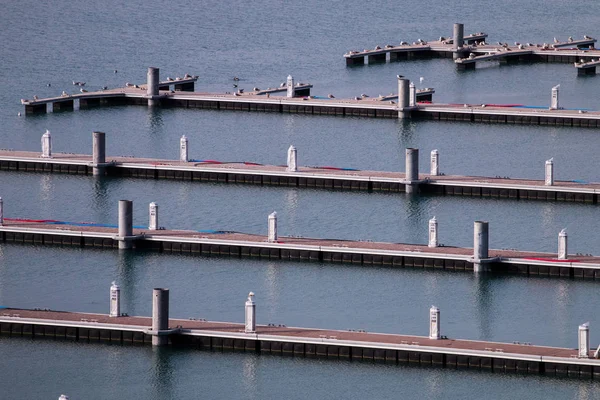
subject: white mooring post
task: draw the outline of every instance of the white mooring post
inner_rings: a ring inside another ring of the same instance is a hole
[[[189,161],[188,150],[188,139],[185,134],[180,139],[180,161],[183,162],[187,162]]]
[[[3,201],[1,196],[0,199],[0,226],[3,226]]]
[[[294,80],[292,76],[290,75],[288,75],[287,80],[287,96],[288,98],[292,98],[295,97],[295,91]]]
[[[548,186],[553,186],[554,184],[554,177],[553,158],[545,161],[545,185]]]
[[[555,110],[560,108],[559,103],[559,90],[560,84],[555,86],[552,89],[551,100],[551,104],[550,108]]]
[[[567,229],[563,229],[559,232],[558,237],[558,259],[562,259],[563,260],[567,259],[568,255],[568,236],[566,230]]]
[[[292,145],[291,145],[288,150],[287,159],[287,169],[285,169],[289,172],[296,172],[298,171],[297,164],[297,149]]]
[[[438,307],[432,305],[430,309],[429,334],[429,339],[437,340],[441,339],[440,320],[440,311]]]
[[[155,202],[151,202],[149,205],[149,225],[148,229],[151,230],[157,230],[158,228],[158,206]]]
[[[434,176],[438,176],[440,172],[439,169],[439,150],[435,149],[431,151],[430,170],[430,175]]]
[[[273,213],[269,214],[268,219],[268,242],[275,242],[278,240],[277,227],[277,212],[274,211]]]
[[[110,290],[110,312],[109,317],[118,317],[121,315],[120,308],[120,289],[119,285],[117,285],[115,281],[113,281]]]
[[[412,107],[416,106],[416,88],[415,84],[411,81],[409,85],[409,106]]]
[[[256,329],[256,304],[254,300],[254,293],[250,292],[248,296],[247,300],[245,304],[245,333],[255,333]]]
[[[52,156],[52,151],[51,134],[49,130],[46,130],[41,139],[42,154],[41,157],[44,158],[51,158]]]
[[[436,218],[435,216],[429,220],[429,238],[428,247],[438,247],[438,223]]]
[[[589,358],[589,321],[579,326],[578,333],[578,358]]]

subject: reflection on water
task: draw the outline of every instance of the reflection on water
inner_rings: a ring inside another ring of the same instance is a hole
[[[134,252],[125,250],[119,250],[117,253],[117,266],[116,270],[117,276],[114,278],[121,288],[121,311],[131,315],[138,315],[136,308],[136,300],[139,296],[137,289],[137,285],[138,281],[136,264],[142,257],[136,256]],[[149,296],[147,301],[150,301]]]
[[[173,397],[173,376],[175,372],[173,367],[171,358],[179,354],[168,347],[156,346],[152,346],[152,358],[151,373],[152,379],[151,386],[154,392],[153,394],[155,399],[168,399]]]
[[[243,375],[242,379],[244,396],[246,398],[257,398],[257,371],[258,357],[254,355],[246,355],[243,359],[242,363],[243,365]]]
[[[477,321],[478,323],[478,334],[480,340],[490,340],[488,338],[492,337],[493,330],[491,325],[494,318],[492,304],[495,304],[494,299],[491,298],[493,291],[490,286],[492,279],[487,277],[486,274],[481,273],[477,274],[474,274],[472,281],[474,285],[473,292],[475,303],[477,306],[476,312],[478,317]]]

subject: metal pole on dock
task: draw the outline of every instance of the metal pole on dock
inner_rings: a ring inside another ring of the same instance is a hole
[[[403,119],[410,118],[410,110],[408,109],[409,105],[409,80],[400,75],[397,76],[398,82],[398,104],[397,102],[398,110],[398,118]]]
[[[1,196],[0,199],[0,226],[3,226],[3,200]]]
[[[102,166],[99,166],[99,164],[104,164],[106,161],[106,151],[105,132],[96,132],[96,131],[92,133],[93,141],[92,145],[93,171],[93,175],[96,176],[104,175],[106,169]]]
[[[474,224],[474,272],[480,272],[484,270],[484,266],[480,261],[488,258],[489,242],[489,223],[486,221],[475,221]]]
[[[460,23],[454,23],[453,30],[453,59],[460,58],[460,51],[463,46],[464,42],[464,24]]]
[[[578,333],[578,358],[589,358],[589,321],[579,326]]]
[[[130,249],[132,246],[131,239],[127,238],[133,235],[133,225],[132,214],[133,202],[129,200],[119,200],[118,213],[118,232],[119,240],[118,249]]]
[[[188,139],[185,134],[180,139],[180,161],[183,162],[188,162],[189,160],[188,143]]]
[[[435,149],[431,151],[431,156],[430,167],[431,165],[430,175],[434,176],[438,176],[439,174],[439,150]]]
[[[435,216],[429,220],[429,238],[428,247],[438,247],[438,223],[436,218]]]
[[[49,130],[46,130],[41,139],[42,154],[41,157],[44,158],[52,158],[52,151],[51,134]]]
[[[118,317],[121,315],[120,308],[120,289],[119,285],[117,285],[115,281],[113,281],[110,290],[110,312],[109,317]]]
[[[545,184],[546,186],[550,186],[554,185],[553,157],[545,162]]]
[[[254,300],[254,293],[250,292],[247,299],[245,303],[245,333],[255,333],[256,329],[256,304]]]
[[[152,338],[152,346],[162,346],[168,344],[168,336],[160,333],[164,331],[168,330],[169,316],[169,289],[161,288],[155,288],[153,291],[152,326],[153,335]]]
[[[275,242],[278,240],[277,227],[277,214],[275,211],[269,215],[268,218],[268,242]]]
[[[287,80],[287,96],[288,98],[292,98],[295,97],[295,91],[294,80],[292,76],[290,75],[288,75]]]
[[[414,83],[412,82],[410,82],[409,87],[409,106],[412,107],[416,106],[416,87]]]
[[[406,193],[414,193],[418,189],[419,167],[419,150],[415,148],[406,148],[405,153],[406,154],[405,167],[406,172],[405,175],[406,183],[405,187]]]
[[[441,339],[440,320],[440,311],[438,307],[432,305],[430,309],[429,334],[429,339],[437,340]]]
[[[148,229],[151,230],[157,230],[158,228],[158,206],[155,202],[151,202],[149,205],[149,225]]]
[[[147,96],[149,97],[148,102],[148,106],[154,106],[158,104],[158,100],[152,99],[159,94],[159,68],[153,67],[149,67],[147,74]]]
[[[560,84],[556,85],[557,86],[552,87],[551,98],[551,104],[550,109],[556,110],[560,108],[559,103],[559,90]]]
[[[567,259],[568,255],[568,236],[566,230],[567,229],[563,229],[559,232],[558,237],[558,259],[562,259],[563,260]]]
[[[287,169],[285,169],[289,172],[296,172],[298,171],[297,164],[297,148],[292,145],[291,145],[288,150],[287,159]]]

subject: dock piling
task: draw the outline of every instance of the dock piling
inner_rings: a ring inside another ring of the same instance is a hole
[[[254,300],[254,293],[250,292],[248,296],[247,300],[245,304],[245,333],[255,333],[256,329],[256,304]]]
[[[430,307],[429,339],[436,340],[441,339],[440,320],[440,309],[432,304],[431,309]]]
[[[273,211],[268,217],[268,242],[277,242],[278,238],[277,227],[277,212]]]
[[[159,226],[158,225],[158,206],[155,202],[151,202],[149,205],[149,225],[148,229],[151,230],[157,230]]]
[[[481,272],[485,269],[485,264],[480,261],[488,258],[489,242],[489,223],[486,221],[475,221],[474,224],[474,272]]]
[[[160,331],[167,331],[169,322],[169,289],[161,288],[155,288],[153,291],[152,326],[152,333],[153,331],[152,342],[152,346],[162,346],[168,344],[168,336],[163,333],[162,335]]]
[[[453,30],[453,59],[457,59],[461,57],[461,50],[463,46],[464,42],[464,24],[460,23],[454,23]]]
[[[153,106],[158,105],[158,100],[156,100],[152,97],[159,95],[159,68],[153,67],[149,67],[147,74],[147,94],[149,98],[148,101],[148,106]]]
[[[553,157],[545,162],[545,185],[548,186],[552,186],[554,185],[553,162]]]
[[[121,249],[129,249],[132,247],[131,238],[133,231],[133,225],[132,214],[133,202],[129,200],[119,200],[118,211],[118,235],[119,239],[118,248]]]
[[[290,75],[288,75],[287,80],[287,97],[290,98],[294,98],[295,96],[295,91],[294,80],[292,76]]]
[[[296,172],[298,171],[297,164],[297,149],[292,145],[291,145],[288,150],[287,161],[287,169],[285,169],[289,172]]]
[[[105,171],[104,167],[99,165],[106,163],[106,151],[105,132],[96,132],[96,131],[92,133],[93,139],[93,147],[92,151],[93,165],[93,176],[99,176],[104,175]]]
[[[406,148],[405,155],[406,153],[405,168],[405,175],[406,183],[405,187],[406,193],[413,193],[418,190],[419,168],[419,150],[415,148]]]
[[[552,86],[551,97],[551,104],[550,109],[556,110],[560,109],[559,102],[559,90],[560,84],[557,85],[553,87]]]
[[[579,326],[578,333],[578,358],[589,358],[589,321]]]
[[[429,220],[429,238],[428,247],[438,247],[438,223],[436,218],[435,216]]]
[[[431,151],[430,170],[430,175],[434,176],[438,176],[440,174],[439,167],[439,150],[435,149]]]
[[[117,285],[115,281],[113,281],[110,290],[110,310],[109,317],[118,317],[121,315],[120,308],[120,289],[119,285]]]
[[[180,161],[183,162],[188,162],[189,160],[188,142],[188,138],[184,134],[180,139]]]
[[[397,105],[398,109],[398,118],[401,119],[410,118],[409,101],[409,80],[400,75],[397,76],[398,82],[398,101]]]
[[[559,232],[558,239],[558,259],[562,259],[563,260],[567,259],[568,255],[568,236],[566,230],[567,229],[563,229]]]
[[[41,139],[42,154],[41,157],[44,158],[52,158],[52,149],[51,134],[49,130],[46,130]]]
[[[0,199],[0,226],[3,226],[4,221],[3,216],[3,200],[1,196]]]

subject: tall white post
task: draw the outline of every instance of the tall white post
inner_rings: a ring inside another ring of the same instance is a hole
[[[413,107],[416,106],[416,88],[415,84],[411,81],[409,85],[409,106]]]
[[[268,242],[275,242],[278,240],[277,227],[277,214],[275,211],[269,215],[268,218]]]
[[[295,97],[295,91],[294,80],[292,76],[290,75],[288,75],[287,80],[287,96],[288,98],[292,98]]]
[[[437,340],[441,339],[440,320],[440,311],[438,307],[432,305],[430,309],[430,316],[429,335],[429,339]]]
[[[155,202],[151,202],[149,205],[149,225],[148,229],[151,230],[157,230],[158,228],[158,206]]]
[[[568,255],[568,241],[566,229],[562,229],[559,233],[558,238],[558,259],[567,259]]]
[[[184,162],[188,162],[189,161],[188,152],[188,139],[184,134],[180,139],[180,161]]]
[[[296,172],[298,171],[297,166],[297,149],[292,145],[291,145],[288,150],[287,161],[287,171],[290,172]]]
[[[485,264],[480,261],[488,258],[489,244],[489,226],[488,222],[484,221],[475,221],[474,224],[474,272],[481,272],[485,270]]]
[[[429,220],[429,238],[428,247],[438,247],[438,223],[435,216],[433,218]]]
[[[589,358],[589,321],[579,326],[578,333],[578,358]]]
[[[51,158],[52,156],[51,134],[49,130],[46,130],[41,139],[42,154],[41,158]]]
[[[1,197],[0,198],[0,226],[3,226],[3,201]]]
[[[113,280],[110,290],[110,312],[109,317],[118,317],[121,315],[120,308],[120,287]]]
[[[545,184],[546,186],[550,186],[554,185],[553,163],[553,158],[545,161]]]
[[[430,175],[434,176],[438,176],[440,172],[439,171],[439,150],[435,149],[431,151],[431,163],[430,161],[431,168]]]
[[[551,103],[551,109],[559,109],[559,89],[560,85],[561,84],[557,85],[552,88]]]
[[[255,333],[256,329],[256,305],[254,299],[254,293],[250,292],[248,296],[247,300],[245,304],[245,333]]]

